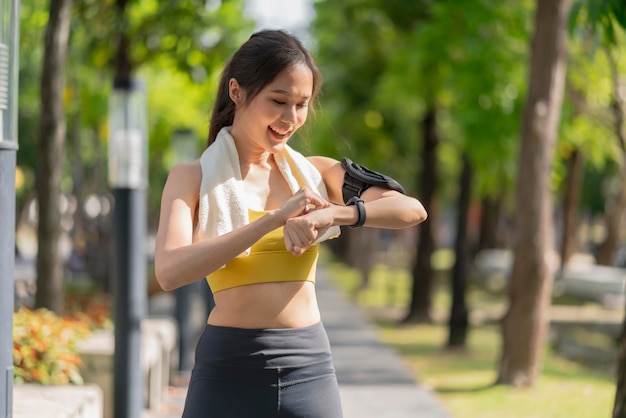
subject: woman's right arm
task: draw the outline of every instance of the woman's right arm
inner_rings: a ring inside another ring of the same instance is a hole
[[[225,235],[193,243],[194,219],[197,209],[202,170],[197,162],[178,164],[170,171],[162,194],[160,218],[156,237],[155,254],[155,273],[157,281],[164,290],[169,291],[197,280],[213,272],[244,251],[266,233],[280,226],[280,219],[276,216],[266,216],[253,223]]]
[[[169,291],[193,282],[213,272],[249,248],[263,236],[273,230],[284,225],[288,218],[301,214],[308,204],[324,207],[328,203],[310,191],[305,189],[298,192],[280,209],[268,212],[268,214],[255,221],[224,235],[193,243],[194,219],[197,208],[201,178],[201,170],[198,162],[178,164],[170,172],[162,194],[160,218],[156,237],[155,254],[155,273],[157,281],[163,290]]]

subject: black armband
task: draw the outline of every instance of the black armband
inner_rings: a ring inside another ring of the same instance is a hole
[[[394,179],[381,173],[371,170],[364,166],[353,162],[349,159],[345,157],[341,159],[341,163],[346,172],[344,176],[344,183],[342,189],[344,203],[346,203],[353,197],[360,197],[362,193],[370,187],[375,186],[397,191],[405,195],[406,193],[402,185]]]

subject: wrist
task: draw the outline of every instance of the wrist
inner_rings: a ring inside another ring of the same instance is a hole
[[[352,227],[350,228],[355,228],[360,227],[364,225],[366,220],[366,212],[364,202],[359,197],[354,196],[346,202],[346,206],[354,206],[356,210],[356,221],[348,226]]]
[[[283,215],[280,210],[281,209],[277,209],[269,211],[268,211],[266,216],[270,219],[272,224],[273,228],[274,229],[285,226],[286,222],[287,222],[288,218]]]

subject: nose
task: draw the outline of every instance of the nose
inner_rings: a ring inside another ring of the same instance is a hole
[[[283,122],[284,121],[293,124],[297,123],[297,111],[296,106],[286,106],[285,110],[282,115]]]

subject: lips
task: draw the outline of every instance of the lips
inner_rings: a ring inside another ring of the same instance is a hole
[[[274,126],[269,126],[270,131],[276,135],[277,137],[284,138],[288,136],[292,131],[292,128],[290,128],[285,130],[273,127]]]

